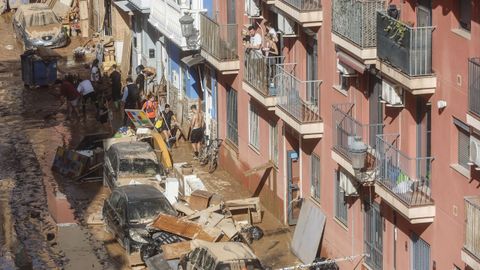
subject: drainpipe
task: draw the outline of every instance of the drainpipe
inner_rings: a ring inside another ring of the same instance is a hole
[[[283,151],[283,157],[284,155],[283,162],[283,170],[284,190],[284,198],[283,196],[284,204],[284,224],[288,224],[288,188],[287,169],[287,165],[286,148],[285,129],[285,123],[283,123],[282,127],[282,131]]]
[[[302,147],[302,136],[303,135],[299,134],[299,163],[300,173],[299,177],[300,181],[299,184],[299,188],[300,198],[302,198],[304,197],[303,190],[303,163],[302,152],[303,154]]]

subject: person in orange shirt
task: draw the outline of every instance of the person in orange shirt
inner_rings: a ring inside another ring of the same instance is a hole
[[[143,104],[142,109],[153,124],[155,124],[155,120],[157,113],[158,104],[155,100],[154,96],[150,94],[148,97],[147,101]]]

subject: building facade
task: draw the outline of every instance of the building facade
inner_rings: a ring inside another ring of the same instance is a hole
[[[221,165],[236,177],[256,196],[260,196],[264,205],[286,224],[295,224],[303,200],[313,200],[327,217],[326,226],[318,229],[322,237],[318,253],[323,256],[338,257],[368,253],[359,265],[366,269],[480,269],[479,199],[480,194],[477,155],[480,102],[479,97],[480,11],[478,1],[378,1],[335,0],[329,1],[303,0],[229,1],[214,2],[218,25],[237,24],[237,58],[209,57],[205,43],[201,44],[206,61],[216,69],[218,90],[218,135],[226,140],[222,152]],[[257,25],[262,37],[268,32],[264,25],[268,20],[278,32],[280,56],[265,56],[243,46],[242,33],[250,25]],[[341,263],[341,268],[352,269],[359,261]],[[218,46],[232,48],[232,39],[228,37]]]

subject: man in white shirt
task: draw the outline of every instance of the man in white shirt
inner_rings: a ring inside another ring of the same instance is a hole
[[[262,40],[262,38],[260,34],[259,34],[254,26],[249,26],[248,31],[249,29],[250,40],[250,44],[246,46],[248,47],[246,48],[250,48],[252,52],[255,52],[261,54]]]
[[[86,116],[86,105],[88,99],[92,104],[93,102],[95,106],[98,113],[98,103],[95,92],[94,88],[90,80],[86,79],[81,81],[77,87],[77,91],[82,95],[82,109],[84,119]]]

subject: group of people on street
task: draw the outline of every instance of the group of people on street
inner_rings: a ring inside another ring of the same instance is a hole
[[[113,108],[116,110],[126,109],[143,110],[149,119],[155,127],[164,137],[168,147],[171,147],[176,141],[176,136],[179,126],[174,113],[171,109],[170,105],[164,102],[160,104],[156,96],[148,92],[144,100],[145,75],[142,69],[136,71],[140,72],[135,81],[129,76],[126,80],[126,84],[122,89],[122,77],[116,65],[112,66],[112,71],[109,76],[111,84],[111,96],[104,93],[98,99],[96,89],[101,83],[102,75],[96,58],[90,68],[90,78],[82,78],[68,74],[60,82],[60,92],[63,100],[67,101],[67,119],[71,119],[73,115],[76,119],[80,118],[79,105],[81,101],[83,118],[86,118],[87,109],[86,107],[88,103],[94,104],[96,111],[96,119],[103,124],[107,124],[109,130],[112,134]],[[192,105],[190,108],[193,115],[190,127],[190,139],[194,153],[194,158],[198,158],[199,153],[202,146],[205,126],[204,117],[202,111],[198,109],[196,105]],[[130,120],[125,112],[123,120],[123,126],[127,126]],[[180,136],[184,136],[182,131]]]

